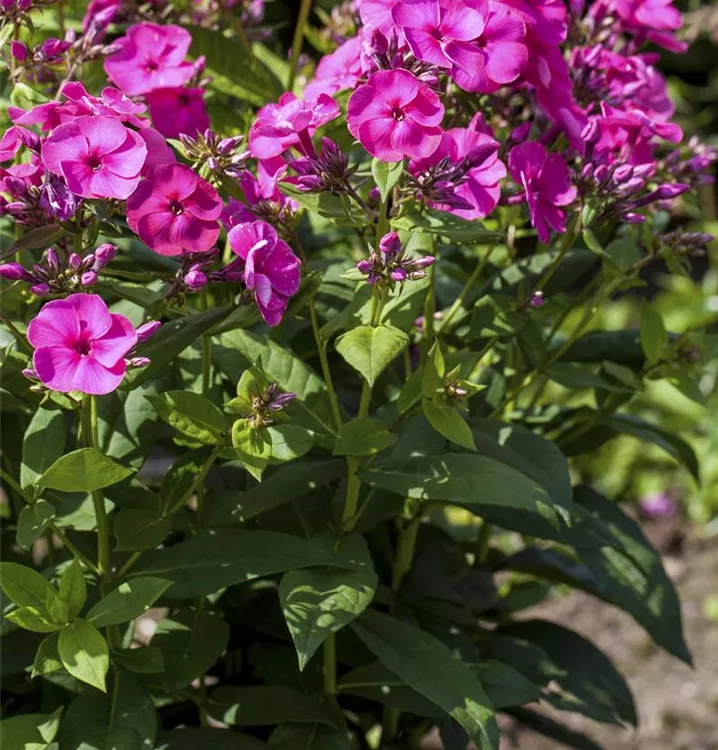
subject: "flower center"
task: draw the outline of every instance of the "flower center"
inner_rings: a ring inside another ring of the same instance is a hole
[[[75,347],[77,353],[84,357],[90,354],[91,346],[89,341],[85,340],[80,340],[76,342]]]
[[[189,96],[185,94],[181,94],[178,98],[178,104],[181,106],[188,106],[190,102]]]
[[[395,107],[392,112],[392,116],[394,120],[400,122],[404,119],[404,115],[403,110],[399,107]]]
[[[430,33],[431,37],[438,41],[439,42],[443,41],[443,33],[441,29],[437,27],[433,29]]]
[[[145,68],[146,72],[154,72],[158,70],[159,69],[159,65],[156,61],[152,60],[148,60],[146,63]]]
[[[99,171],[102,167],[102,161],[98,155],[90,155],[87,164],[90,169],[94,171]]]
[[[180,201],[176,200],[172,200],[169,207],[171,212],[175,215],[178,216],[183,214],[183,207]]]

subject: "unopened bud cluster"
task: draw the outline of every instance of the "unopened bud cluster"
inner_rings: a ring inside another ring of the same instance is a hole
[[[434,256],[414,257],[408,255],[402,246],[400,238],[396,232],[390,232],[380,239],[378,252],[374,250],[369,258],[361,260],[356,263],[357,270],[366,276],[366,280],[370,285],[381,284],[391,287],[395,284],[423,278],[426,274],[426,269],[433,264],[435,260]]]
[[[322,140],[322,147],[320,156],[315,154],[291,161],[290,166],[298,174],[297,187],[304,192],[330,192],[336,194],[346,193],[349,188],[349,179],[358,167],[349,167],[348,157],[335,142],[325,136]]]
[[[239,177],[249,156],[248,152],[239,149],[244,139],[241,135],[226,138],[222,138],[209,128],[193,137],[181,133],[179,137],[185,149],[187,157],[194,162],[193,167],[198,170],[203,168],[209,180],[218,183],[223,176],[235,178]]]
[[[32,266],[30,270],[17,262],[0,265],[0,278],[13,281],[23,281],[31,284],[30,291],[34,294],[41,297],[66,295],[97,283],[98,275],[102,268],[112,260],[116,252],[115,246],[104,243],[93,252],[83,257],[73,252],[64,261],[54,248],[49,248],[45,253],[41,262]]]

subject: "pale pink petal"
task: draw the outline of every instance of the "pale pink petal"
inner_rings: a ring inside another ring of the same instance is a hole
[[[191,252],[203,252],[209,250],[216,243],[220,230],[218,223],[195,218],[185,213],[176,217],[170,226],[169,235],[171,243],[181,247]]]
[[[404,0],[391,8],[391,13],[394,23],[400,27],[407,27],[417,29],[430,30],[438,28],[440,19],[440,5],[438,0]]]
[[[179,255],[183,249],[170,240],[170,229],[176,217],[171,212],[155,212],[140,216],[137,222],[137,229],[134,230],[146,245],[160,254],[165,255]]]
[[[55,346],[36,349],[33,356],[33,366],[42,382],[53,390],[61,392],[68,392],[79,389],[76,374],[82,358],[78,352],[71,348]]]
[[[528,51],[525,45],[517,42],[509,42],[500,41],[489,43],[486,47],[487,60],[486,67],[486,72],[490,79],[501,84],[510,83],[518,78],[528,59]]]
[[[134,327],[128,319],[118,314],[112,314],[110,328],[99,338],[93,338],[90,354],[103,366],[112,367],[132,349],[137,343],[137,335]]]
[[[75,307],[66,300],[54,300],[45,304],[40,312],[28,325],[27,334],[28,341],[34,348],[54,346],[76,340],[80,334],[80,322]]]
[[[421,84],[415,76],[406,70],[399,69],[395,70],[382,70],[375,73],[369,78],[369,85],[373,86],[386,103],[393,107],[402,107],[410,103],[416,96]]]
[[[112,318],[104,301],[99,295],[93,294],[77,293],[67,297],[65,301],[69,303],[76,310],[80,325],[80,332],[82,337],[97,338],[102,336],[111,328]]]
[[[405,106],[404,111],[407,117],[424,126],[428,126],[433,127],[441,124],[444,114],[444,108],[435,92],[426,86],[421,86],[417,92],[415,97],[409,104]]]
[[[80,130],[87,140],[92,154],[101,157],[114,151],[121,147],[127,139],[128,129],[117,119],[110,117],[103,117],[85,116],[76,119],[74,123]]]
[[[127,138],[119,148],[103,157],[103,166],[113,173],[125,178],[133,178],[139,175],[146,160],[148,152],[144,141],[139,135],[127,129]]]
[[[442,67],[450,67],[451,63],[446,56],[438,39],[426,30],[414,28],[404,28],[404,34],[414,56],[418,59]]]
[[[134,191],[139,183],[140,179],[139,174],[133,178],[125,178],[115,174],[108,169],[103,168],[96,171],[90,170],[90,184],[89,191],[86,197],[97,198],[113,198],[119,200],[126,200]]]
[[[395,149],[392,143],[391,136],[398,121],[391,118],[382,118],[368,121],[359,126],[357,136],[363,147],[373,156],[383,161],[392,162],[402,161],[405,157],[404,153]]]
[[[92,395],[104,395],[117,389],[126,373],[126,364],[123,358],[111,367],[106,367],[91,355],[81,357],[73,378],[76,390]]]
[[[479,10],[470,7],[461,0],[450,0],[446,3],[441,27],[445,37],[459,41],[470,41],[479,37],[484,33],[485,25],[484,16]]]
[[[441,132],[439,128],[424,128],[408,118],[398,123],[391,134],[390,140],[392,148],[410,158],[420,158],[428,156],[438,147],[441,139]]]
[[[62,175],[61,162],[81,161],[88,154],[88,143],[75,123],[69,122],[56,128],[44,142],[41,151],[41,158],[46,168],[55,174]]]

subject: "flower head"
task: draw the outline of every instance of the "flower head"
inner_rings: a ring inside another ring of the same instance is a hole
[[[74,194],[88,198],[111,198],[125,200],[138,185],[141,170],[147,156],[147,148],[141,137],[113,117],[96,117],[84,116],[57,127],[43,144],[41,154],[42,160],[48,170],[65,178],[68,187]]]
[[[536,229],[541,242],[548,242],[551,229],[561,233],[566,231],[566,214],[561,208],[568,205],[576,198],[577,190],[572,184],[570,171],[563,157],[559,154],[547,154],[547,150],[541,143],[527,142],[515,147],[511,152],[509,158],[509,169],[512,177],[522,186],[528,206],[532,224]]]
[[[127,202],[127,221],[129,226],[151,249],[162,255],[176,255],[186,252],[201,252],[209,250],[215,243],[219,234],[218,220],[222,211],[222,202],[214,187],[200,177],[188,166],[179,164],[160,165],[151,171],[148,177],[142,181]]]
[[[279,238],[274,228],[265,222],[256,221],[236,225],[228,234],[229,243],[232,249],[239,257],[238,263],[243,266],[244,282],[247,289],[254,292],[256,303],[263,318],[271,326],[275,326],[280,322],[288,303],[289,298],[298,291],[300,283],[300,260],[296,257],[287,243]]]
[[[191,35],[187,30],[175,25],[162,26],[157,24],[141,23],[128,28],[126,36],[116,41],[121,50],[106,58],[104,65],[107,76],[116,86],[130,96],[146,94],[157,89],[180,87],[185,85],[194,75],[194,66],[189,62],[184,61],[191,43]]]
[[[351,96],[348,106],[348,129],[370,154],[383,161],[396,162],[408,158],[425,158],[431,155],[439,145],[441,138],[440,126],[444,113],[444,108],[435,92],[406,70],[390,70],[375,72],[364,85],[358,87]]]
[[[149,108],[150,116],[155,127],[165,138],[177,138],[182,134],[193,136],[209,127],[209,119],[203,97],[203,90],[198,88],[164,88],[149,93],[146,97]]]
[[[131,322],[122,315],[111,313],[100,296],[77,293],[64,299],[48,302],[30,323],[28,329],[28,340],[35,349],[33,359],[34,369],[39,379],[50,389],[61,392],[79,391],[87,394],[102,395],[113,391],[120,385],[127,368],[125,357],[137,343],[137,334]]]
[[[292,92],[287,92],[280,97],[278,104],[267,104],[258,111],[256,119],[249,133],[248,147],[252,156],[261,159],[269,159],[278,156],[292,146],[300,147],[309,154],[313,153],[310,137],[318,128],[339,116],[340,112],[339,107],[332,97],[322,93],[316,99],[300,100]]]
[[[405,253],[399,235],[395,232],[390,232],[383,236],[379,243],[379,252],[373,251],[368,259],[359,260],[356,264],[356,269],[367,277],[366,281],[371,285],[380,284],[390,287],[397,283],[423,278],[426,274],[425,270],[435,262],[434,256],[413,257]]]

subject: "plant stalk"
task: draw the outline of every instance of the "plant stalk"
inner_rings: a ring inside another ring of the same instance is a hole
[[[289,70],[289,75],[287,85],[288,91],[292,91],[296,77],[299,58],[301,52],[304,35],[304,30],[308,20],[311,8],[311,0],[301,0],[301,4],[292,42],[292,49]]]

